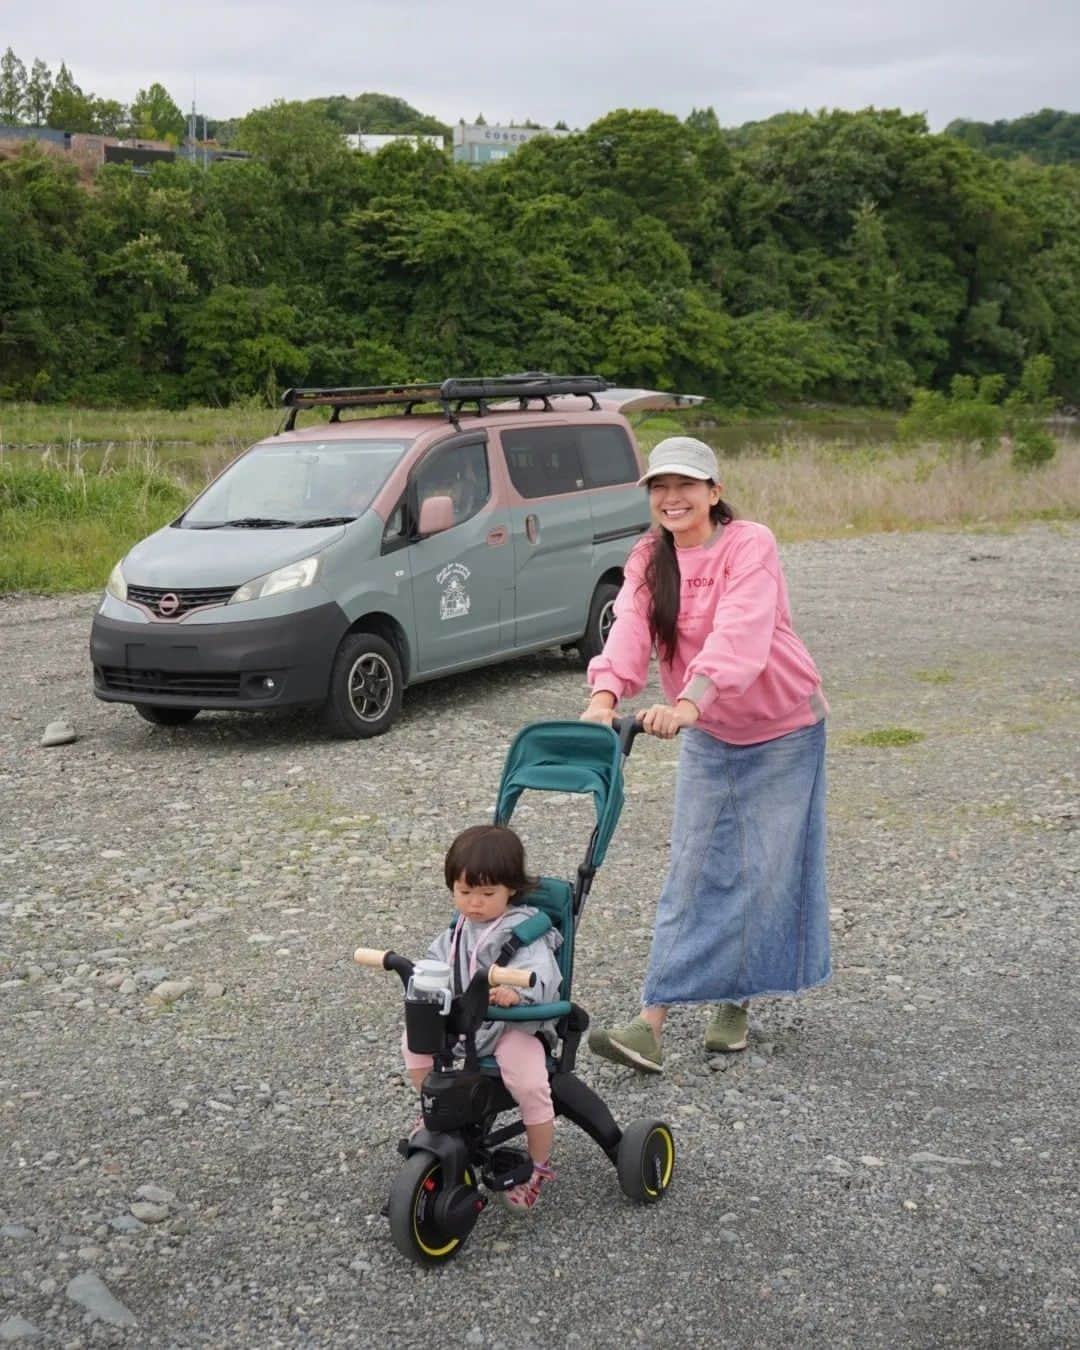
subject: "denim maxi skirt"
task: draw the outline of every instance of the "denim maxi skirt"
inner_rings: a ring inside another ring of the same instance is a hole
[[[825,725],[823,721],[767,742],[744,746],[730,745],[694,728],[682,732],[677,774],[669,872],[659,899],[652,948],[642,996],[642,1006],[740,1001],[753,997],[794,994],[826,982],[831,974],[829,920],[825,878]]]

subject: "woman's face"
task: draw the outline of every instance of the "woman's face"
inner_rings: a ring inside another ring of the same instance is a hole
[[[721,499],[721,486],[705,480],[692,478],[677,474],[663,474],[650,479],[648,484],[650,507],[654,521],[672,533],[676,547],[690,547],[705,543],[712,535],[714,529],[709,510]]]

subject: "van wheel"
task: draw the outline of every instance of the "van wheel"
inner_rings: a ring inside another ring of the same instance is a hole
[[[328,698],[322,709],[323,722],[333,734],[341,738],[362,739],[377,736],[387,731],[399,713],[402,701],[403,677],[400,659],[392,644],[376,634],[360,632],[346,635],[339,647],[331,672]]]
[[[164,726],[178,726],[187,724],[197,717],[201,710],[196,708],[172,707],[144,704],[135,704],[134,707],[137,714],[145,720],[154,724]]]
[[[619,592],[619,586],[609,582],[601,582],[597,587],[592,598],[585,632],[577,645],[582,660],[587,663],[600,654],[614,621],[614,602]]]

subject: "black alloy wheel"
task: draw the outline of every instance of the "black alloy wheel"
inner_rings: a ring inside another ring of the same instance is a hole
[[[585,632],[577,645],[580,656],[586,664],[601,653],[615,620],[614,603],[620,589],[618,585],[610,582],[601,582],[596,588],[592,598]]]
[[[330,731],[341,738],[362,739],[377,736],[388,730],[400,711],[403,689],[403,677],[400,659],[393,645],[377,634],[360,632],[346,635],[339,647],[331,672],[328,698],[323,708],[323,719]]]

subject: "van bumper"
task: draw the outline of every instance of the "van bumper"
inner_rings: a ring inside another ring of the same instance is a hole
[[[218,624],[191,625],[130,623],[96,614],[90,640],[94,695],[101,700],[172,707],[255,710],[262,708],[317,704],[326,700],[333,657],[349,623],[336,602],[278,617]]]

